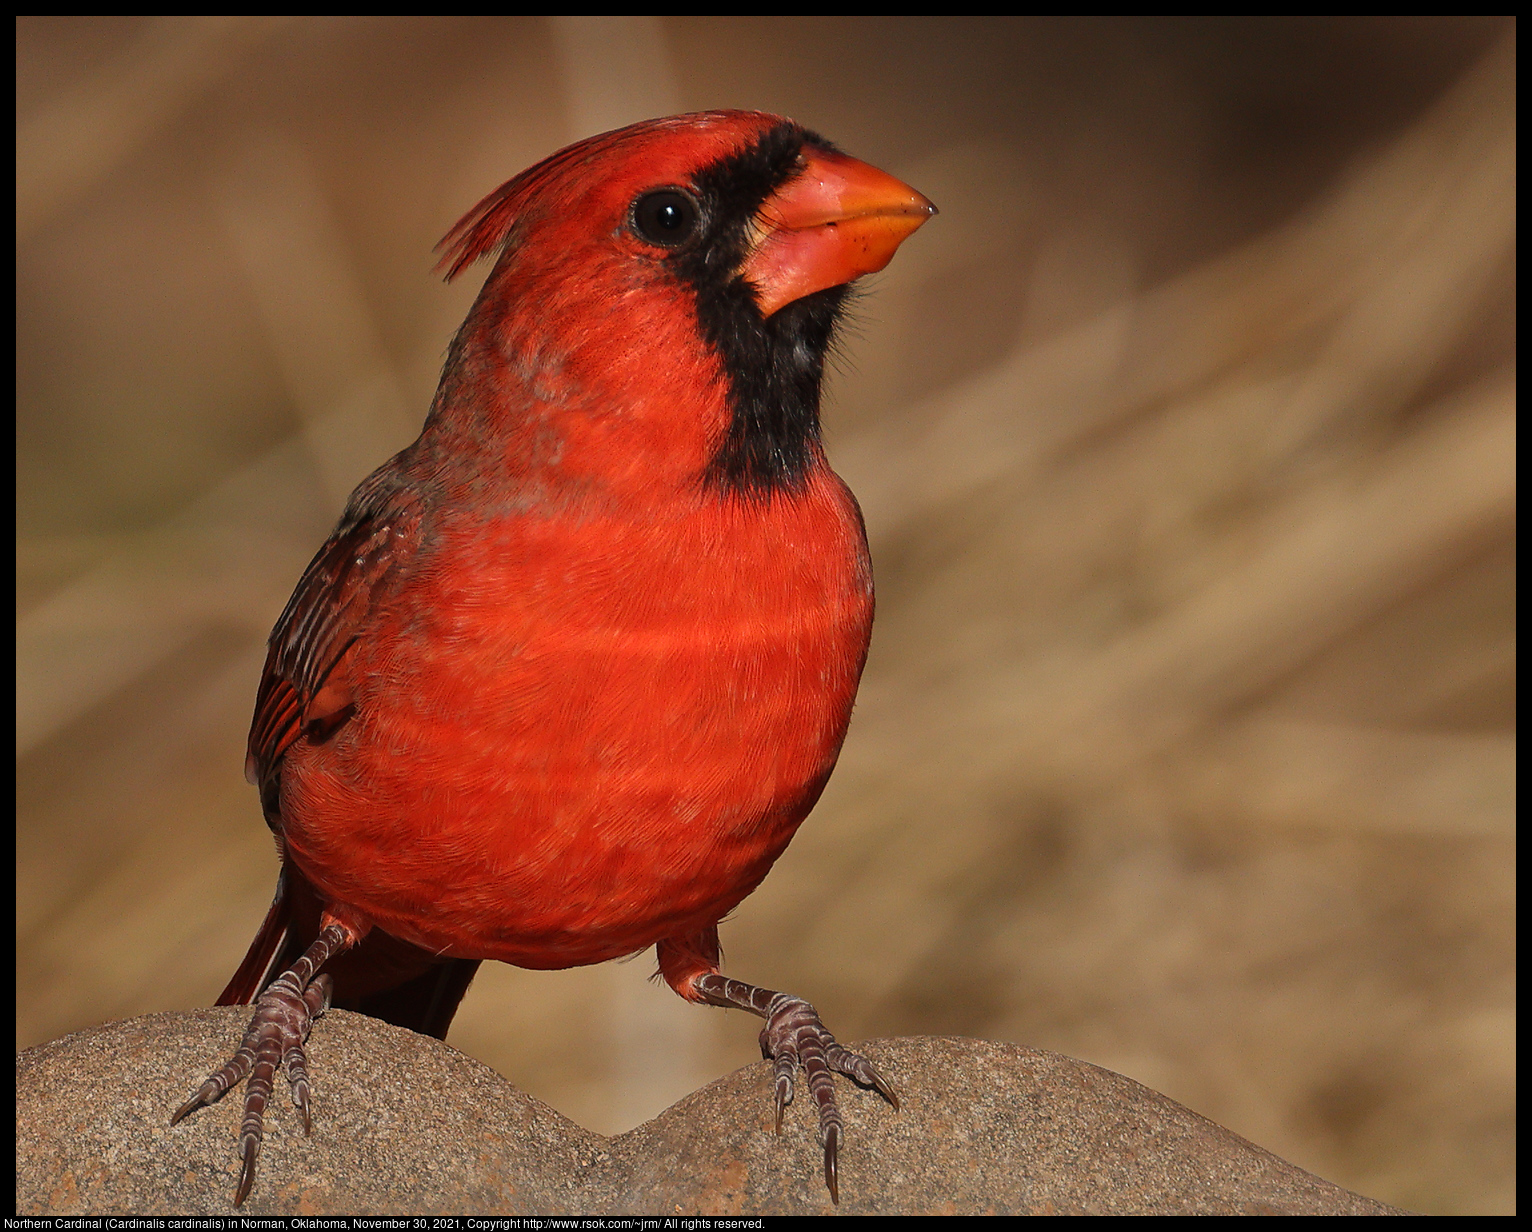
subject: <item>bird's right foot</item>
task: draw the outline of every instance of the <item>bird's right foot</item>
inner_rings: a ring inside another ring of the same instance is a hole
[[[329,976],[313,974],[335,948],[341,930],[331,925],[314,945],[259,996],[250,1024],[234,1056],[221,1069],[210,1075],[170,1119],[173,1126],[199,1108],[215,1102],[248,1076],[240,1134],[241,1169],[233,1205],[241,1206],[252,1186],[263,1137],[264,1117],[279,1063],[284,1069],[307,1135],[311,1128],[310,1091],[305,1044],[313,1024],[328,1009],[333,983]]]

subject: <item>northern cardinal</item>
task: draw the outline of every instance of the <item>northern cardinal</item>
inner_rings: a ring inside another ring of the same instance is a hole
[[[247,1078],[236,1205],[253,1185],[265,1107],[281,1064],[307,1131],[310,1090],[303,1047],[313,1021],[333,1003],[443,1038],[480,960],[548,970],[601,962],[657,945],[659,973],[682,998],[763,1016],[762,1053],[774,1060],[777,1131],[799,1067],[817,1104],[826,1181],[834,1200],[843,1128],[832,1073],[898,1099],[871,1063],[837,1044],[808,1001],[721,976],[717,924],[761,882],[823,790],[845,735],[870,637],[874,588],[860,509],[820,448],[819,403],[824,360],[853,279],[879,269],[936,208],[920,194],[788,119],[756,112],[720,111],[653,120],[576,143],[533,166],[481,201],[443,240],[448,277],[492,252],[499,258],[450,350],[422,435],[360,484],[274,628],[257,698],[246,763],[283,860],[274,905],[219,1003],[257,1005],[240,1050],[177,1111],[172,1124]]]

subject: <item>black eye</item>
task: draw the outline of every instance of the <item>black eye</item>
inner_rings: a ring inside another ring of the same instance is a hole
[[[676,189],[660,189],[646,194],[637,199],[632,208],[632,225],[639,236],[650,243],[669,248],[677,247],[686,242],[696,231],[700,215],[698,203],[690,194]]]

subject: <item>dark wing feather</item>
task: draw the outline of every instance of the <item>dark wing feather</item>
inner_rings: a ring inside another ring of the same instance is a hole
[[[259,786],[267,822],[281,835],[280,790],[283,755],[297,739],[329,740],[352,715],[351,683],[345,667],[346,654],[366,635],[378,604],[421,549],[424,533],[420,499],[412,489],[402,486],[392,466],[374,473],[353,496],[336,531],[308,566],[271,636],[248,743],[247,776]],[[332,959],[324,969],[334,980],[333,1004],[443,1039],[478,966],[477,960],[443,959],[375,928],[353,949]],[[312,885],[285,857],[273,903],[241,966],[217,1002],[221,1005],[251,1003],[275,977],[294,963],[318,933],[324,903]]]
[[[350,687],[344,671],[337,671],[350,648],[363,636],[380,596],[386,593],[402,566],[407,566],[418,552],[422,537],[421,502],[413,490],[400,484],[390,468],[382,468],[356,491],[339,526],[305,571],[271,636],[248,743],[247,776],[260,787],[268,822],[280,830],[278,803],[282,754],[301,736],[327,740],[350,716]]]

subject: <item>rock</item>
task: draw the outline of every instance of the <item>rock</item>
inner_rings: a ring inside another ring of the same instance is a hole
[[[309,1045],[314,1092],[314,1131],[307,1139],[281,1076],[270,1105],[255,1187],[239,1214],[542,1212],[576,1209],[581,1199],[577,1187],[604,1142],[518,1090],[491,1070],[435,1040],[358,1015],[332,1010],[315,1029]],[[94,1213],[145,1214],[232,1213],[242,1088],[172,1128],[169,1116],[238,1043],[250,1010],[232,1007],[142,1017],[81,1031],[17,1056],[17,1207],[36,1214]]]
[[[710,1084],[646,1124],[611,1140],[583,1129],[441,1042],[353,1014],[332,1010],[310,1039],[316,1126],[306,1140],[280,1078],[254,1188],[242,1214],[829,1214],[811,1101],[800,1094],[775,1137],[769,1065],[760,1062]],[[848,1136],[840,1160],[841,1214],[1405,1214],[1321,1180],[1123,1076],[1070,1058],[999,1042],[922,1036],[874,1042],[860,1047],[899,1088],[904,1108],[897,1113],[875,1094],[840,1083]],[[222,1008],[109,1023],[21,1053],[17,1060],[17,1206],[22,1215],[233,1213],[239,1092],[172,1128],[168,1117],[238,1040],[249,1010]]]

